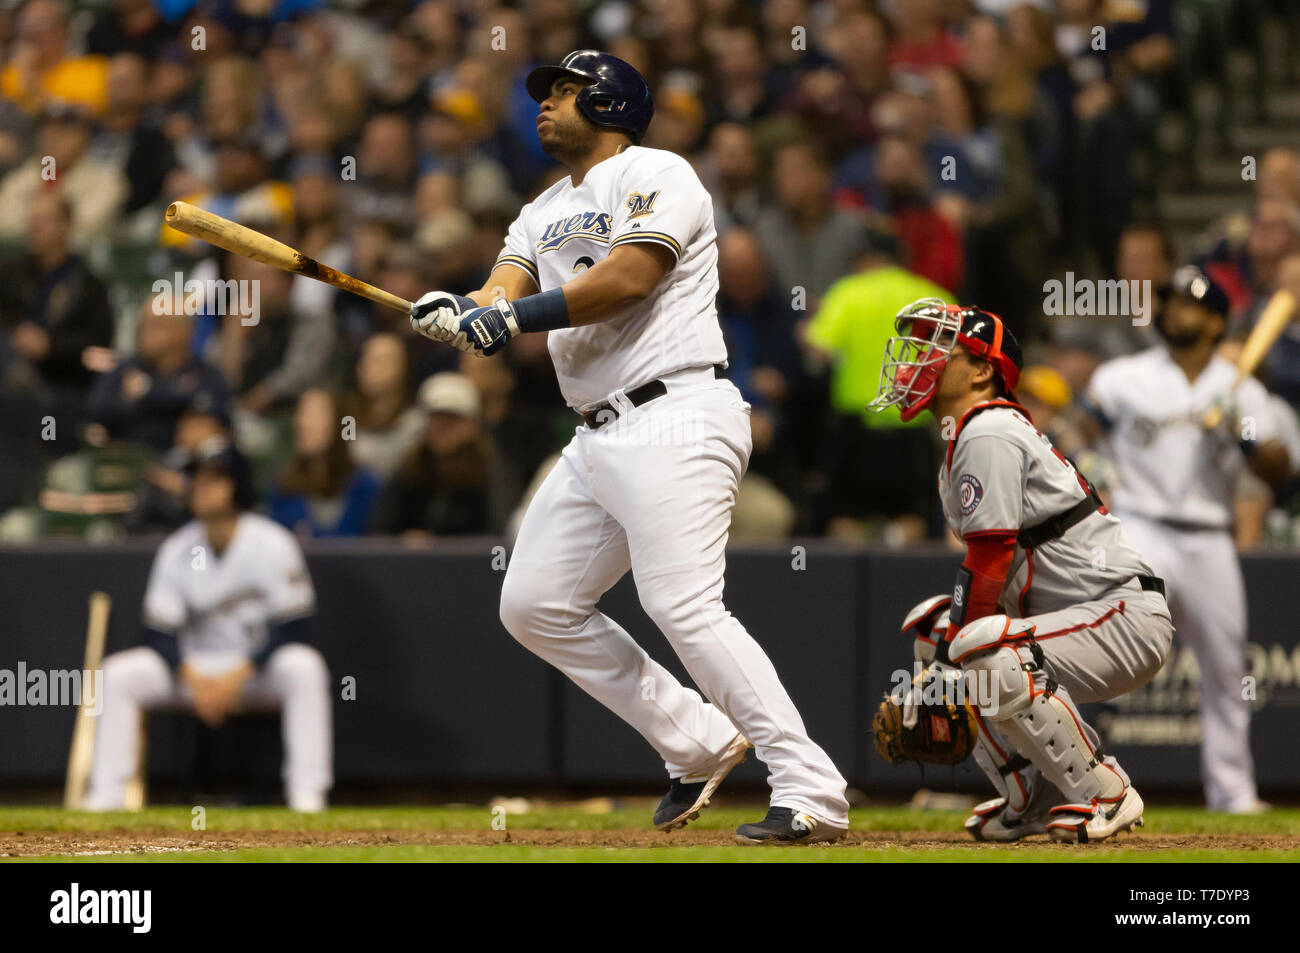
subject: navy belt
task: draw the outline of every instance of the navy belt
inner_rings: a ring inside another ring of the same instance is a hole
[[[656,379],[625,393],[625,398],[632,407],[638,407],[667,393],[667,386],[661,379]],[[591,430],[597,430],[616,419],[621,414],[609,401],[603,403],[580,415]],[[724,367],[720,364],[714,364],[713,368],[715,380],[726,377]]]

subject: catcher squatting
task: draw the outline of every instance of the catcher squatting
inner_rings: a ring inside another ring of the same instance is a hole
[[[977,806],[964,826],[978,840],[1011,841],[1042,832],[1064,842],[1098,841],[1142,823],[1143,801],[1118,761],[1098,750],[1098,735],[1081,717],[1075,705],[1115,698],[1147,683],[1164,664],[1174,631],[1160,580],[1138,554],[1088,482],[1033,424],[1013,393],[1023,363],[1019,346],[999,317],[985,311],[922,300],[901,311],[883,361],[880,391],[871,408],[898,405],[905,421],[928,408],[936,418],[957,421],[938,479],[945,520],[966,546],[952,595],[932,596],[907,613],[903,632],[913,635],[916,659],[928,666],[900,697],[885,698],[874,720],[877,750],[887,759],[956,762],[971,752],[1000,796]],[[965,705],[954,692],[936,702],[928,680],[965,678],[973,701]]]
[[[766,817],[736,830],[739,843],[809,843],[842,838],[849,826],[844,778],[808,733],[765,652],[722,603],[724,552],[736,490],[752,449],[747,406],[722,372],[727,355],[716,317],[717,268],[711,201],[688,164],[675,155],[638,145],[654,112],[649,89],[635,68],[603,52],[578,51],[529,75],[527,89],[539,104],[538,139],[571,172],[522,210],[485,287],[471,296],[432,291],[412,306],[410,323],[420,334],[479,355],[493,355],[519,333],[549,331],[548,344],[566,400],[585,420],[528,507],[503,586],[500,617],[512,635],[636,729],[662,756],[671,784],[652,821],[666,832],[693,820],[750,746],[770,769],[771,807]],[[1174,631],[1158,580],[1087,483],[1036,428],[1013,394],[1022,363],[1018,346],[999,318],[983,311],[921,300],[903,311],[885,354],[876,409],[897,404],[905,420],[925,410],[960,421],[939,477],[947,521],[967,545],[953,596],[936,596],[912,610],[906,622],[927,665],[973,676],[993,696],[976,706],[927,705],[921,690],[877,713],[877,744],[888,758],[958,759],[971,750],[1001,797],[978,806],[966,826],[977,839],[1013,840],[1044,831],[1063,841],[1096,841],[1142,822],[1143,803],[1119,763],[1102,753],[1074,704],[1113,698],[1146,683],[1164,663]],[[669,640],[704,696],[681,684],[595,604],[630,567],[644,608]],[[698,426],[694,444],[607,440],[597,435],[689,410]]]

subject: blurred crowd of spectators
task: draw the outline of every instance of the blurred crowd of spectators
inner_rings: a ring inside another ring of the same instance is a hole
[[[29,0],[0,8],[0,368],[0,538],[67,532],[95,536],[168,530],[184,519],[182,463],[203,438],[229,430],[255,461],[263,510],[304,534],[440,536],[508,532],[521,502],[578,421],[560,400],[543,335],[521,336],[500,357],[475,360],[411,334],[404,314],[214,249],[161,226],[164,206],[181,198],[270,233],[321,261],[411,300],[434,288],[464,293],[482,286],[518,208],[562,174],[538,146],[524,75],[583,46],[604,48],[636,65],[652,83],[657,111],[644,145],[687,155],[715,200],[721,289],[718,306],[735,380],[754,407],[755,455],[736,516],[737,537],[819,534],[904,541],[939,534],[933,499],[935,436],[888,415],[864,416],[896,309],[922,295],[976,303],[1003,315],[1037,361],[1023,394],[1049,415],[1081,390],[1098,359],[1148,343],[1123,320],[1072,326],[1043,317],[1042,281],[1062,273],[1165,281],[1179,261],[1169,236],[1148,219],[1169,168],[1160,123],[1191,99],[1185,30],[1171,0],[879,0],[423,0],[103,0],[95,5]],[[1235,329],[1243,334],[1274,287],[1300,287],[1300,157],[1279,148],[1262,157],[1251,209],[1216,231],[1201,257],[1233,295]],[[236,308],[182,307],[184,283],[257,282],[257,322]],[[1291,336],[1269,363],[1271,385],[1300,405],[1300,337]],[[1259,20],[1268,4],[1241,0],[1239,14]],[[160,278],[172,307],[158,308]]]

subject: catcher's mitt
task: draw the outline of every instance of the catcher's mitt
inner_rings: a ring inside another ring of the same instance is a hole
[[[916,705],[915,720],[904,717],[903,706],[886,694],[873,719],[874,744],[880,756],[891,763],[914,761],[942,764],[955,764],[964,760],[973,750],[977,735],[975,718],[968,704],[922,702]]]

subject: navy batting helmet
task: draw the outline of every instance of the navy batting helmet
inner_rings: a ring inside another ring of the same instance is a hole
[[[566,78],[583,83],[585,87],[577,94],[577,107],[586,118],[599,125],[624,130],[639,144],[653,117],[653,102],[648,84],[636,69],[621,59],[596,50],[580,50],[569,53],[558,66],[542,66],[531,71],[526,80],[526,90],[538,104],[549,97],[554,82]]]
[[[1165,340],[1175,346],[1187,346],[1198,336],[1194,331],[1190,340],[1175,341],[1165,329],[1165,317],[1170,299],[1178,297],[1193,301],[1206,310],[1224,319],[1225,323],[1216,341],[1226,336],[1231,301],[1224,289],[1196,265],[1185,265],[1175,271],[1170,282],[1157,289],[1156,294],[1158,306],[1154,322],[1156,329]]]
[[[246,458],[225,437],[217,436],[204,440],[192,455],[186,470],[192,476],[201,468],[209,468],[225,474],[234,484],[234,505],[241,511],[251,510],[256,504],[257,496],[253,483],[251,469]]]
[[[1163,301],[1174,295],[1182,296],[1193,300],[1211,312],[1226,318],[1230,310],[1230,303],[1227,293],[1208,275],[1195,265],[1186,265],[1176,270],[1169,284],[1162,287],[1157,292]]]

